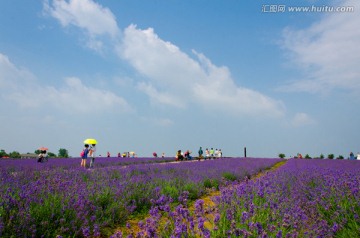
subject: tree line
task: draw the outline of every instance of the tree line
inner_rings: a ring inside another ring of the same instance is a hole
[[[68,150],[64,148],[60,148],[58,152],[58,154],[56,154],[52,152],[47,152],[48,156],[48,157],[53,158],[67,158],[69,157]],[[17,151],[15,151],[7,153],[5,150],[1,149],[0,152],[0,158],[21,158],[21,154]],[[41,153],[41,151],[37,149],[37,150],[34,151],[35,155],[36,153],[37,155]],[[29,154],[31,153],[27,153],[25,154]]]
[[[297,155],[298,156],[293,156],[293,158],[297,158],[312,159],[325,159],[325,156],[323,154],[319,154],[321,155],[317,157],[312,157],[308,154],[307,153],[304,157],[300,157]],[[334,154],[328,154],[326,158],[329,159],[334,159],[335,157]],[[279,158],[284,158],[287,156],[283,153],[278,154]],[[344,156],[340,155],[339,156],[335,158],[337,159],[344,159]]]

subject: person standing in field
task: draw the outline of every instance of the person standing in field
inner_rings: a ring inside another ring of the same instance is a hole
[[[210,153],[208,149],[209,148],[206,148],[205,153],[205,160],[210,157]]]
[[[37,162],[41,163],[42,161],[43,163],[44,157],[44,156],[41,150],[40,153],[39,153]]]
[[[210,157],[214,157],[214,149],[212,147],[210,150]]]
[[[214,153],[214,157],[218,157],[218,153],[219,153],[218,149],[216,148]]]
[[[94,167],[94,163],[96,154],[96,145],[94,144],[93,143],[90,147],[89,154],[91,158],[90,163],[90,168],[93,168]]]
[[[201,146],[198,151],[198,158],[199,162],[200,160],[203,156],[203,151]]]
[[[81,154],[82,161],[81,162],[81,167],[87,168],[86,167],[86,161],[88,156],[89,150],[89,146],[90,145],[86,144],[85,143],[84,148]]]
[[[220,148],[218,151],[218,158],[222,158],[222,150]]]
[[[184,159],[184,157],[181,151],[182,150],[178,150],[176,154],[176,161],[183,161]]]
[[[349,160],[355,160],[355,157],[352,151],[351,153],[350,151],[350,155]]]

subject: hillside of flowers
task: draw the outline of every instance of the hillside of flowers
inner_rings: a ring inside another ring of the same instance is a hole
[[[213,197],[215,207],[205,206],[203,199],[197,199],[192,208],[187,202],[183,202],[174,209],[169,209],[168,200],[164,197],[154,202],[148,218],[138,224],[139,229],[136,233],[132,232],[133,228],[128,227],[129,237],[260,237],[360,237],[360,162],[352,160],[310,160],[292,159],[277,170],[268,172],[264,175],[254,179],[237,182],[221,188],[221,195]],[[118,231],[112,237],[125,237],[126,232]],[[165,223],[163,217],[168,217]]]
[[[109,232],[120,225],[124,224],[132,217],[151,212],[155,201],[166,200],[168,206],[172,208],[189,200],[195,200],[208,193],[209,188],[218,189],[234,181],[241,181],[269,168],[281,160],[277,159],[225,158],[216,160],[198,161],[185,161],[178,163],[165,163],[171,160],[147,158],[129,158],[127,162],[122,158],[105,158],[97,159],[94,170],[80,168],[80,159],[51,159],[45,163],[38,163],[34,160],[10,160],[0,161],[0,237],[108,237]]]

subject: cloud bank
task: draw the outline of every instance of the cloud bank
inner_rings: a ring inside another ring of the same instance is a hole
[[[11,62],[7,56],[0,53],[0,93],[2,100],[13,102],[23,108],[54,108],[58,109],[62,112],[69,113],[96,113],[108,111],[130,111],[132,110],[128,103],[122,98],[109,91],[108,91],[86,86],[77,77],[71,77],[64,79],[65,83],[62,87],[58,88],[51,86],[41,85],[36,79],[36,77],[26,70],[19,68]]]
[[[122,60],[126,60],[135,70],[143,76],[142,80],[137,80],[137,88],[147,95],[153,105],[159,104],[179,108],[187,108],[194,103],[206,109],[215,109],[239,116],[260,115],[275,117],[283,116],[285,108],[282,102],[271,98],[256,91],[236,85],[227,67],[218,67],[202,54],[193,51],[191,56],[182,51],[175,44],[163,40],[156,34],[152,28],[144,29],[138,29],[135,25],[131,25],[122,31],[118,27],[114,16],[109,9],[103,7],[89,0],[71,0],[67,1],[56,1],[44,4],[44,9],[53,17],[58,20],[63,27],[75,26],[90,34],[89,43],[101,35],[107,34],[113,37],[120,37],[112,47],[116,50],[117,54]],[[97,45],[101,46],[104,42],[98,42]]]
[[[62,27],[68,27],[73,26],[83,30],[88,37],[86,46],[100,53],[103,51],[104,45],[104,36],[110,36],[110,38],[115,39],[120,32],[115,17],[110,10],[90,0],[71,0],[69,1],[51,1],[51,5],[48,1],[44,1],[44,12],[49,15],[58,20]]]
[[[353,90],[360,90],[360,27],[360,15],[358,12],[360,5],[360,1],[344,1],[341,5],[348,6],[354,6],[355,12],[337,13],[331,13],[327,14],[319,21],[307,28],[298,30],[289,28],[285,29],[283,33],[283,47],[289,54],[293,62],[302,69],[305,74],[305,78],[291,83],[282,88],[287,91],[299,91],[315,93],[326,93],[336,89]]]

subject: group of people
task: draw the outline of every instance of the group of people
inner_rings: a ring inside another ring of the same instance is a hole
[[[210,158],[220,158],[222,157],[222,153],[221,149],[217,149],[216,147],[215,151],[213,148],[210,148],[210,151],[207,147],[205,150],[205,159]],[[201,146],[199,149],[199,157],[202,157],[203,153],[202,148]]]
[[[349,160],[360,160],[360,152],[358,152],[356,158],[353,152],[350,152]]]
[[[93,168],[94,166],[95,159],[96,153],[96,144],[90,144],[92,145],[86,144],[85,143],[83,151],[81,153],[81,159],[82,157],[81,163],[81,167],[87,168],[86,167],[86,163],[88,158],[90,158],[90,163],[89,168]]]
[[[176,153],[175,158],[176,161],[191,160],[194,158],[190,155],[191,153],[192,152],[188,150],[184,152],[183,152],[180,150],[179,149]]]
[[[207,159],[217,159],[222,157],[222,150],[216,148],[215,150],[212,148],[209,150],[207,147],[204,152],[201,146],[198,151],[198,155],[197,159],[200,161],[202,159],[206,160]],[[176,154],[175,159],[177,161],[188,160],[192,160],[193,158],[191,155],[192,152],[188,150],[187,149],[184,153],[180,150],[178,150]]]

